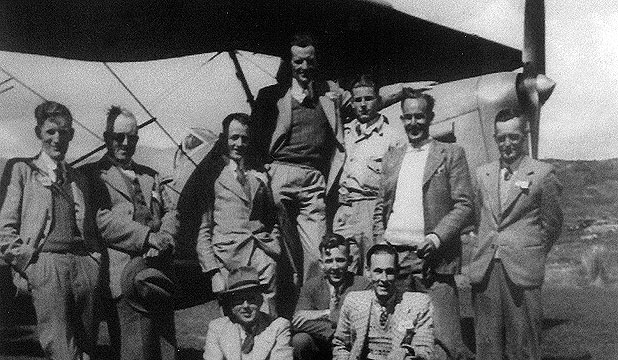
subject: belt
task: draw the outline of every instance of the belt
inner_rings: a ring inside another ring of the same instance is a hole
[[[361,201],[371,200],[375,200],[377,199],[377,195],[363,195],[359,193],[354,193],[354,195],[348,194],[339,194],[339,203],[345,205],[349,205],[354,202]]]

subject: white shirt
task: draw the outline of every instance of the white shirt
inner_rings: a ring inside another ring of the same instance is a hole
[[[308,90],[303,88],[299,83],[296,78],[292,78],[291,96],[301,104],[308,95]]]
[[[392,244],[397,245],[419,246],[425,241],[425,234],[423,200],[423,177],[429,148],[434,141],[429,141],[417,149],[408,144],[401,166],[397,182],[397,188],[393,205],[393,210],[389,218],[387,227],[384,234],[384,238]]]
[[[43,171],[45,171],[53,183],[57,181],[56,169],[60,167],[62,173],[65,174],[66,179],[66,165],[64,161],[58,163],[52,159],[45,151],[41,151],[39,158],[43,162],[44,167]]]

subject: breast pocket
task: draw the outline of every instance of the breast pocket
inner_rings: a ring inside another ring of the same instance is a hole
[[[366,165],[367,169],[366,174],[365,184],[371,188],[377,189],[382,175],[382,158],[375,156],[376,157],[371,157],[366,160]]]

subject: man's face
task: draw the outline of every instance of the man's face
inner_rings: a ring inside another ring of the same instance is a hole
[[[394,291],[394,282],[397,274],[397,270],[395,262],[395,258],[392,254],[384,253],[377,253],[372,255],[371,262],[371,266],[368,270],[368,276],[371,282],[375,292],[378,298],[387,298],[391,296]]]
[[[401,120],[409,141],[413,145],[421,142],[429,137],[429,126],[433,116],[433,113],[427,113],[427,104],[425,100],[421,98],[415,98],[413,99],[405,99],[402,108]]]
[[[524,155],[525,139],[525,134],[523,130],[523,121],[519,118],[515,118],[502,122],[497,122],[495,125],[495,135],[494,137],[499,149],[501,160],[507,164],[511,164],[519,158]]]
[[[343,280],[348,269],[350,258],[345,246],[339,246],[334,248],[326,249],[321,252],[320,265],[329,282],[334,285],[340,284]]]
[[[135,151],[138,140],[138,134],[137,124],[136,119],[122,115],[119,115],[115,120],[113,128],[111,132],[106,133],[106,140],[109,154],[117,161],[121,163],[126,163],[130,161]]]
[[[301,86],[306,87],[313,78],[316,66],[315,51],[314,47],[310,45],[306,47],[294,46],[291,47],[291,56],[292,54],[291,63],[293,77],[298,81]]]
[[[231,300],[232,312],[231,310],[232,315],[235,319],[235,322],[243,326],[249,326],[255,322],[260,306],[262,305],[263,299],[262,295],[256,291],[247,291],[236,294],[233,294]]]
[[[353,100],[352,105],[355,111],[358,120],[362,123],[368,123],[377,117],[379,108],[379,98],[372,87],[358,87],[352,89],[352,98]]]
[[[227,139],[228,149],[228,156],[232,159],[237,161],[243,158],[246,154],[247,149],[249,141],[248,132],[248,126],[242,124],[236,120],[232,120],[229,126]]]
[[[50,158],[56,161],[63,161],[68,149],[69,143],[73,137],[74,130],[71,126],[70,122],[63,118],[58,117],[52,120],[46,120],[40,128],[39,138],[40,138],[42,146],[42,151],[46,153]]]

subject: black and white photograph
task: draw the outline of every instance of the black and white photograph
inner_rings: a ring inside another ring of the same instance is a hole
[[[600,0],[569,2],[537,0],[120,0],[0,1],[0,360],[318,360],[609,360],[618,359],[618,135],[618,3]]]

